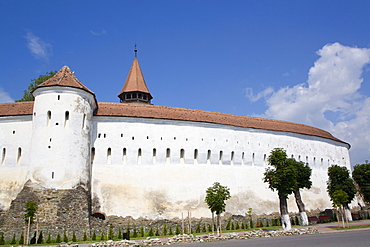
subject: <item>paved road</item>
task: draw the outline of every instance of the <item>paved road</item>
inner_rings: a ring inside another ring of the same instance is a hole
[[[349,231],[351,230],[322,234],[305,235],[297,236],[289,236],[270,238],[247,239],[245,240],[232,240],[215,242],[192,244],[177,244],[173,246],[180,247],[246,247],[244,246],[251,247],[314,247],[318,246],[323,247],[370,247],[370,229],[361,229],[363,230]]]

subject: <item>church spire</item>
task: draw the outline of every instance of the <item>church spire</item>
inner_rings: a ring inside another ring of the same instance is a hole
[[[139,63],[137,58],[137,54],[136,43],[134,48],[135,55],[134,60],[130,69],[129,73],[127,77],[124,85],[118,96],[120,98],[120,102],[125,103],[150,103],[151,99],[153,98],[150,93],[145,82]]]

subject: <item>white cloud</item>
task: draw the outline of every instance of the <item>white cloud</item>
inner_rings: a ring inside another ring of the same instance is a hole
[[[45,61],[48,61],[50,56],[52,55],[52,45],[49,43],[45,42],[38,37],[33,34],[32,32],[28,32],[26,36],[27,44],[27,46],[33,56],[38,59]]]
[[[99,36],[105,34],[106,34],[106,30],[104,29],[100,32],[95,32],[91,30],[90,29],[90,33],[94,35],[95,36]]]
[[[274,89],[271,87],[269,87],[264,90],[260,92],[256,95],[253,94],[253,89],[251,88],[247,88],[245,89],[246,93],[246,97],[252,102],[258,101],[259,99],[264,98],[265,98],[274,92]]]
[[[10,95],[1,88],[0,89],[0,103],[7,103],[14,102],[14,98],[13,100]]]
[[[361,76],[365,66],[370,62],[370,49],[344,46],[338,43],[324,45],[317,53],[320,57],[309,70],[307,83],[302,84],[298,84],[292,87],[285,87],[273,92],[265,99],[268,107],[264,114],[265,117],[284,120],[311,125],[317,127],[330,131],[335,136],[351,144],[352,145],[351,152],[352,163],[363,163],[366,159],[370,159],[370,126],[369,122],[370,110],[370,97],[359,94],[359,90],[363,81]],[[252,101],[261,98],[260,94],[264,95],[269,88],[255,95],[246,96]]]

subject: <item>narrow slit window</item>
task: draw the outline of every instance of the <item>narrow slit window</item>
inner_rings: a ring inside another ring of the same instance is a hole
[[[219,164],[222,165],[223,151],[220,151],[219,154]]]
[[[95,157],[95,148],[94,146],[91,150],[91,164],[93,164]]]
[[[125,148],[123,148],[122,159],[123,164],[126,165],[127,161],[127,149]]]
[[[255,153],[252,153],[252,166],[255,166]]]
[[[57,100],[60,100],[60,95],[58,95],[57,98]]]
[[[87,125],[86,120],[86,114],[83,115],[82,128],[85,129],[86,129]]]
[[[6,148],[3,148],[2,153],[2,160],[1,164],[4,165],[5,165],[6,153]]]
[[[19,165],[21,161],[22,154],[22,150],[20,146],[18,149],[17,161],[17,165]]]
[[[156,164],[156,161],[157,153],[155,148],[153,148],[153,164]]]
[[[138,150],[138,156],[137,163],[140,164],[141,164],[142,158],[142,151],[140,147]]]
[[[50,127],[51,117],[51,111],[48,111],[47,114],[47,127]]]
[[[64,127],[67,128],[69,127],[69,111],[66,111],[65,114],[65,120]]]
[[[211,150],[208,150],[207,153],[207,159],[206,163],[209,164],[211,164]]]
[[[166,150],[166,164],[170,164],[170,150],[168,147]]]
[[[242,165],[246,164],[245,163],[244,156],[244,152],[242,152]]]
[[[184,164],[185,163],[184,160],[185,153],[184,149],[181,149],[180,152],[180,164]]]
[[[231,152],[230,164],[233,165],[234,165],[234,151]]]
[[[111,164],[111,148],[108,148],[107,151],[107,164]]]
[[[54,178],[54,173],[53,171],[51,175],[53,176],[51,176],[53,180]]]
[[[264,166],[268,165],[266,164],[267,160],[266,161],[267,156],[265,153],[263,156],[263,164]]]
[[[194,152],[194,164],[198,164],[198,149],[195,149]]]

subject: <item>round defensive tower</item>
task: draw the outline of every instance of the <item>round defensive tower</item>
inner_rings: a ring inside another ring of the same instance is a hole
[[[35,99],[33,114],[33,129],[31,141],[30,164],[29,177],[32,181],[37,183],[46,188],[61,189],[69,189],[78,184],[87,186],[90,179],[91,165],[90,161],[91,123],[94,111],[97,106],[95,94],[82,84],[75,76],[68,66],[65,66],[51,78],[38,86],[33,92]]]

